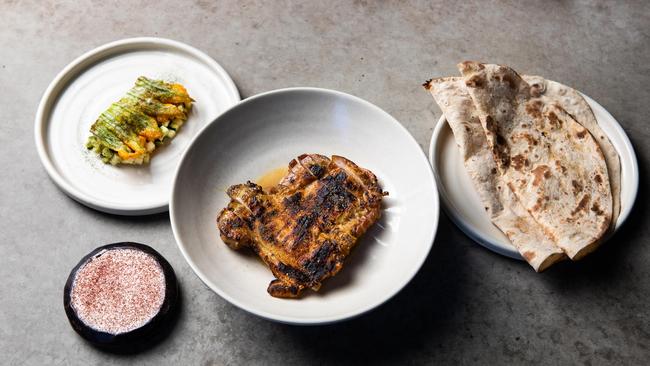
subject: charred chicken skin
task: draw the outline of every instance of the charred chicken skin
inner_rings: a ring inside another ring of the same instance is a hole
[[[266,193],[259,185],[249,182],[232,186],[226,191],[232,201],[218,214],[217,225],[222,239],[231,249],[250,248],[267,264],[276,278],[269,284],[267,292],[274,297],[289,298],[299,297],[303,289],[308,288],[316,291],[320,288],[322,281],[337,274],[343,266],[344,261],[359,238],[381,216],[381,202],[385,192],[379,187],[376,176],[368,170],[361,168],[349,160],[339,156],[328,157],[316,154],[304,154],[290,162],[287,173],[277,186]]]

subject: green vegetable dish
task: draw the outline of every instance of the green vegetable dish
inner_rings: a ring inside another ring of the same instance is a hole
[[[155,148],[172,139],[186,120],[192,107],[193,100],[182,85],[175,83],[169,83],[159,80],[154,80],[141,76],[136,81],[135,86],[128,91],[126,95],[103,112],[90,128],[91,135],[86,144],[87,148],[97,153],[104,163],[117,164],[138,164],[148,163]]]

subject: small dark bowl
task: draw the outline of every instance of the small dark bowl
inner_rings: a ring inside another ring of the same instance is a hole
[[[155,250],[147,245],[130,242],[122,242],[105,245],[97,248],[83,258],[71,271],[64,288],[64,307],[70,323],[76,332],[92,344],[104,350],[117,353],[130,353],[137,352],[151,346],[159,341],[167,335],[175,322],[179,303],[179,290],[177,280],[173,269],[166,259]],[[71,291],[77,271],[93,257],[102,251],[107,250],[121,249],[121,248],[138,250],[149,254],[155,258],[162,268],[165,279],[166,288],[164,301],[158,313],[148,322],[141,327],[125,333],[113,334],[99,331],[90,327],[80,320],[71,304]]]

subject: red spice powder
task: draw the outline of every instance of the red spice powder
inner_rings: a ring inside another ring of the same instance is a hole
[[[139,250],[127,248],[116,248],[101,252],[92,258],[77,271],[71,291],[71,304],[80,320],[93,329],[112,334],[118,334],[131,331],[142,326],[158,313],[164,301],[165,295],[165,277],[162,269],[154,257]]]

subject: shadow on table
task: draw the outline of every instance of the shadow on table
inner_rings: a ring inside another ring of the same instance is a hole
[[[438,232],[431,253],[414,279],[397,295],[379,308],[357,318],[340,323],[322,326],[311,326],[303,327],[278,324],[279,330],[285,337],[293,338],[291,344],[296,344],[302,354],[307,354],[314,360],[339,362],[344,361],[370,363],[392,359],[407,360],[409,354],[425,344],[441,344],[446,332],[445,323],[463,303],[463,294],[459,292],[458,282],[467,270],[462,262],[464,247],[450,243],[454,229],[446,217],[441,216]]]
[[[372,364],[381,361],[386,362],[392,360],[403,362],[410,359],[410,354],[442,348],[448,338],[459,330],[454,328],[462,325],[461,313],[471,295],[463,292],[472,287],[462,285],[471,274],[472,269],[463,246],[454,242],[453,226],[445,216],[441,214],[441,221],[432,251],[422,268],[410,284],[391,300],[377,309],[356,319],[332,325],[311,327],[301,327],[278,325],[278,330],[300,348],[299,352],[315,360],[324,361]],[[623,267],[640,248],[633,247],[646,230],[648,210],[647,193],[641,188],[632,211],[626,222],[614,236],[598,250],[580,261],[560,263],[539,276],[539,285],[545,287],[565,302],[593,291],[615,292],[623,286],[633,271]],[[644,187],[649,181],[643,157],[639,155],[640,187]],[[508,259],[495,255],[494,260]],[[527,266],[515,261],[513,265]]]
[[[169,212],[167,211],[159,213],[145,215],[139,216],[131,216],[112,214],[99,211],[89,207],[75,200],[71,200],[74,202],[84,211],[86,215],[100,217],[107,221],[134,223],[136,223],[165,222],[163,221],[169,222],[170,220]]]

